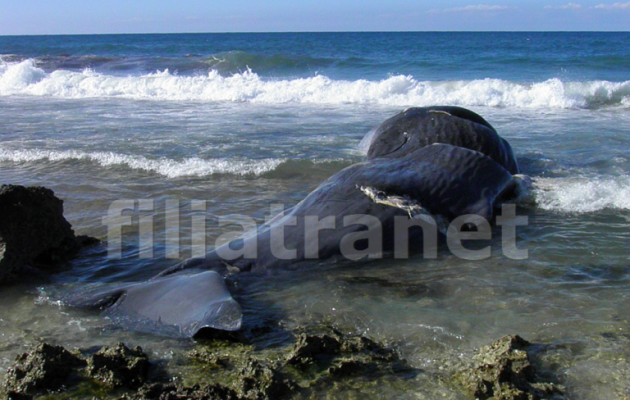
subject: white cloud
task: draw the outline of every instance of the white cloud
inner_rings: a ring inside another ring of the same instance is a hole
[[[545,9],[580,9],[582,6],[580,4],[570,3],[569,4],[558,6],[549,6],[551,5],[545,6]]]
[[[599,4],[591,8],[600,9],[605,9],[609,10],[614,9],[630,9],[630,2],[626,3],[603,4]]]
[[[456,12],[479,11],[494,11],[512,9],[514,8],[512,7],[497,5],[484,5],[480,4],[478,5],[471,5],[463,7],[452,8],[448,9],[438,10],[436,9],[428,11],[428,13],[449,12]]]

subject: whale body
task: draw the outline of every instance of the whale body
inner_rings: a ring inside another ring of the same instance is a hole
[[[214,268],[231,267],[239,271],[252,271],[286,267],[310,259],[327,259],[342,254],[341,243],[346,235],[366,230],[367,221],[378,224],[381,232],[382,246],[378,246],[378,253],[388,253],[393,251],[394,226],[395,216],[413,218],[413,213],[430,216],[437,221],[450,221],[461,215],[477,215],[487,220],[492,219],[494,209],[504,201],[516,197],[520,181],[490,158],[476,151],[444,144],[434,144],[416,150],[400,158],[377,158],[348,167],[329,178],[291,209],[238,239],[223,245],[201,258],[190,259],[162,273],[163,276],[191,268]],[[222,254],[233,253],[232,248],[256,248],[254,257],[240,257],[228,260]],[[328,219],[327,228],[309,236],[309,217],[312,224]],[[368,216],[374,218],[365,218],[366,224],[343,224],[347,216]],[[282,246],[275,245],[272,237],[275,228],[277,235],[283,235]],[[313,241],[317,241],[317,249],[307,248]],[[414,231],[409,240],[419,240]],[[346,258],[352,258],[352,249],[348,249]],[[359,249],[356,258],[367,254]]]
[[[519,171],[511,148],[485,120],[470,111],[454,107],[434,107],[408,110],[382,124],[369,139],[368,159],[339,171],[320,185],[295,206],[239,238],[222,245],[202,257],[189,259],[168,269],[149,281],[102,291],[81,294],[72,304],[84,307],[98,307],[116,315],[134,320],[177,327],[183,336],[194,336],[200,329],[209,328],[230,331],[240,329],[242,318],[241,308],[227,290],[221,274],[307,266],[315,261],[339,257],[352,260],[396,255],[402,239],[406,242],[401,248],[423,252],[428,225],[416,222],[432,222],[438,231],[439,221],[449,222],[460,216],[472,215],[491,220],[495,209],[504,202],[518,197],[521,186],[520,179],[512,174]],[[405,227],[405,234],[401,240],[396,225],[402,221]]]
[[[420,148],[436,143],[443,143],[478,151],[488,156],[501,165],[512,174],[518,174],[519,170],[517,160],[509,143],[499,135],[496,131],[487,121],[477,114],[464,108],[451,106],[431,106],[433,107],[409,108],[390,118],[368,133],[362,142],[361,147],[366,148],[368,159],[380,157],[402,157]]]

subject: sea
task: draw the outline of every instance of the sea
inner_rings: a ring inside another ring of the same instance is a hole
[[[500,227],[493,228],[490,258],[466,261],[441,248],[437,258],[384,259],[351,263],[317,262],[299,269],[266,274],[240,274],[230,288],[244,310],[243,330],[258,349],[289,347],[296,328],[325,323],[348,334],[364,335],[392,346],[420,373],[408,379],[348,386],[330,398],[463,398],[435,378],[503,335],[516,334],[537,345],[536,362],[546,379],[565,386],[567,399],[621,399],[630,397],[630,45],[630,32],[329,32],[325,33],[242,33],[34,36],[0,36],[0,184],[43,185],[64,201],[64,214],[77,233],[102,239],[51,275],[36,276],[0,290],[0,379],[18,355],[35,343],[46,342],[84,349],[121,342],[142,346],[152,360],[163,363],[176,381],[181,374],[177,355],[196,346],[195,340],[133,329],[94,312],[67,307],[63,295],[83,287],[104,287],[145,280],[195,253],[200,240],[193,240],[194,221],[205,221],[205,250],[211,251],[217,238],[240,227],[219,225],[220,217],[241,215],[262,223],[278,203],[289,209],[331,175],[367,158],[360,140],[383,121],[409,107],[448,105],[465,107],[483,116],[512,146],[523,174],[533,178],[533,200],[516,210],[528,223],[517,228],[516,247],[527,252],[525,259],[512,259],[503,253]],[[122,229],[118,257],[110,251],[107,217],[123,203],[130,223]]]

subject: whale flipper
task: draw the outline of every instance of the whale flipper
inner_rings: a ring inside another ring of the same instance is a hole
[[[222,277],[215,271],[210,270],[201,272],[185,274],[176,274],[155,278],[145,282],[129,284],[113,289],[96,291],[86,294],[75,295],[76,300],[69,300],[70,305],[82,307],[105,308],[107,316],[118,321],[130,323],[136,327],[141,326],[145,329],[160,331],[165,330],[178,331],[181,336],[192,337],[203,328],[210,328],[227,331],[240,330],[242,318],[241,307],[231,296]]]

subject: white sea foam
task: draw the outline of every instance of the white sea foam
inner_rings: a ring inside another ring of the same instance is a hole
[[[594,212],[607,209],[630,210],[630,176],[620,176],[615,178],[611,177],[588,178],[536,178],[533,183],[536,188],[536,202],[539,207],[549,210],[572,213],[583,213]]]
[[[73,150],[63,151],[41,150],[9,150],[0,148],[0,162],[7,161],[19,163],[44,161],[53,162],[77,160],[92,162],[103,167],[118,166],[125,166],[134,170],[141,170],[155,173],[170,178],[175,178],[187,176],[207,176],[217,174],[252,175],[260,175],[277,168],[284,160],[278,159],[245,160],[223,159],[210,159],[204,160],[196,157],[178,161],[170,159],[151,159],[137,155],[133,156],[108,152],[85,152]]]
[[[333,80],[325,76],[285,80],[263,79],[252,70],[226,77],[214,70],[203,76],[180,76],[164,71],[142,76],[130,76],[124,77],[101,74],[90,70],[79,72],[60,70],[48,73],[36,67],[31,59],[18,63],[0,62],[0,95],[25,95],[70,98],[113,97],[136,99],[213,101],[271,103],[356,104],[378,104],[400,106],[418,106],[440,104],[475,106],[539,108],[587,108],[605,105],[627,106],[630,102],[630,81],[622,82],[597,81],[581,82],[564,82],[556,78],[528,85],[497,79],[489,79],[466,81],[419,81],[410,76],[397,75],[380,81],[357,80],[353,81]]]

